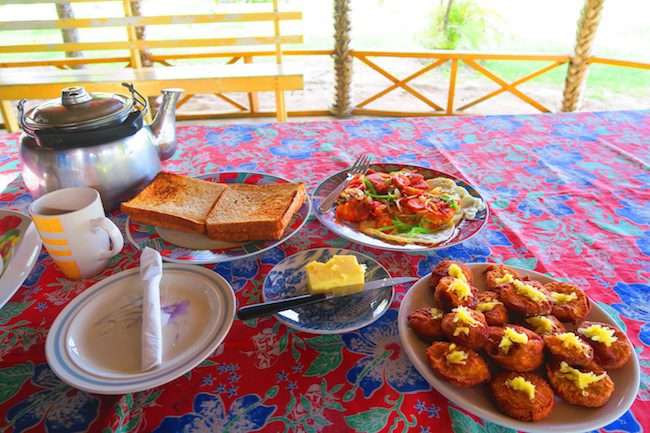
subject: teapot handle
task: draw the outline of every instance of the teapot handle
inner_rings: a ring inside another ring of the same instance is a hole
[[[126,87],[130,91],[132,99],[143,107],[141,111],[143,117],[147,115],[148,109],[148,102],[146,98],[136,90],[134,85],[129,83],[122,83],[122,86]]]
[[[25,110],[24,106],[27,101],[26,99],[22,99],[17,103],[17,108],[19,115],[18,119],[19,125],[23,131],[31,137],[35,137],[35,130],[27,126],[25,120]]]

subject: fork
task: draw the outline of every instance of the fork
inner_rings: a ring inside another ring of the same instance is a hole
[[[319,212],[323,213],[329,210],[345,187],[346,187],[350,178],[357,174],[365,174],[369,168],[370,162],[370,157],[366,154],[361,154],[352,166],[348,171],[346,179],[331,192],[328,194],[318,207]]]

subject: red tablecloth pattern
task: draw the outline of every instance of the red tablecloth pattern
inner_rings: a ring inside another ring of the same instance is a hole
[[[231,125],[220,127],[185,126],[178,129],[179,148],[174,157],[163,164],[166,170],[189,175],[239,170],[264,172],[306,182],[310,190],[326,177],[349,166],[360,152],[369,152],[378,161],[416,164],[434,168],[464,178],[477,187],[489,202],[492,215],[487,228],[466,243],[427,255],[410,255],[376,250],[352,244],[324,228],[313,216],[303,230],[285,244],[259,256],[218,265],[206,265],[229,280],[241,304],[259,302],[263,278],[276,263],[299,250],[330,246],[359,250],[376,258],[394,275],[426,275],[437,262],[450,258],[467,262],[496,262],[524,267],[567,279],[586,289],[589,296],[615,318],[633,342],[642,365],[642,385],[631,411],[601,431],[635,433],[650,428],[650,209],[650,111],[515,116],[382,119],[283,124]],[[453,405],[428,385],[410,363],[400,345],[396,319],[403,291],[399,291],[390,310],[371,326],[343,335],[316,335],[293,331],[270,317],[247,323],[236,321],[222,345],[198,367],[170,383],[148,391],[118,396],[100,396],[81,392],[61,382],[47,366],[43,347],[50,324],[69,301],[102,278],[138,265],[139,251],[127,245],[100,276],[80,282],[67,280],[44,251],[23,286],[0,311],[0,432],[250,432],[501,432],[512,431],[481,420]],[[18,175],[0,195],[0,207],[25,211],[32,200]],[[17,134],[0,137],[0,176],[19,171]],[[125,216],[115,213],[111,217],[124,230]]]

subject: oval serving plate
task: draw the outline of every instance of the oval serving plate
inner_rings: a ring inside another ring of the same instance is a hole
[[[319,184],[312,194],[312,206],[316,216],[322,224],[340,236],[352,242],[367,246],[386,250],[418,253],[446,248],[463,242],[474,236],[486,225],[489,215],[489,207],[486,205],[486,210],[478,213],[476,218],[472,220],[464,220],[457,226],[454,234],[447,240],[439,244],[432,246],[412,244],[406,244],[402,245],[388,242],[365,234],[352,224],[337,220],[334,208],[322,213],[318,211],[318,207],[328,194],[346,180],[347,170],[335,174],[329,177]],[[471,196],[480,198],[485,201],[475,188],[463,180],[451,175],[435,170],[419,166],[400,164],[377,163],[370,165],[370,169],[384,172],[397,171],[401,169],[408,169],[413,170],[422,175],[427,179],[438,177],[444,177],[454,180],[456,184],[464,188]]]
[[[297,330],[317,334],[331,334],[349,332],[371,324],[387,311],[393,299],[394,291],[392,287],[384,288],[323,301],[315,304],[283,311],[274,315],[278,320]],[[366,264],[365,282],[391,277],[388,271],[375,260],[361,253],[352,250],[329,248],[320,248],[303,251],[286,258],[274,266],[265,279],[263,286],[263,298],[264,302],[302,295],[307,293],[305,265],[313,261],[325,262],[334,255],[355,255],[360,264]]]
[[[97,283],[70,302],[58,315],[48,333],[45,347],[48,364],[59,378],[73,387],[89,392],[101,394],[121,394],[140,391],[164,384],[184,374],[208,357],[225,338],[233,322],[236,303],[234,293],[228,282],[218,274],[203,267],[165,263],[160,287],[163,325],[163,363],[150,371],[140,372],[142,287],[137,267],[111,276]]]
[[[572,433],[592,431],[609,424],[621,417],[633,403],[639,388],[640,380],[639,362],[635,353],[624,367],[608,372],[615,385],[615,389],[608,403],[600,408],[585,408],[568,404],[556,397],[556,406],[548,417],[540,421],[532,422],[522,422],[499,412],[491,400],[488,391],[482,386],[466,389],[454,386],[436,376],[430,367],[425,352],[428,344],[420,340],[408,326],[408,314],[418,308],[433,305],[433,295],[429,286],[430,273],[411,286],[401,303],[398,316],[398,326],[401,343],[409,358],[421,375],[440,393],[455,404],[479,417],[512,429],[535,433]],[[471,270],[474,284],[479,290],[486,290],[484,272],[489,263],[471,263],[466,265]],[[618,325],[605,311],[592,301],[592,308],[585,320],[603,322],[620,329]],[[524,276],[528,276],[545,284],[556,280],[540,273],[516,267],[509,267]],[[568,330],[574,330],[572,325],[564,323]]]
[[[130,243],[138,249],[148,247],[158,250],[164,261],[189,264],[209,264],[225,262],[257,255],[282,244],[298,232],[305,224],[311,211],[311,201],[307,196],[305,202],[292,218],[281,239],[272,241],[256,241],[241,243],[218,241],[201,234],[187,233],[135,222],[128,217],[126,223],[126,234]],[[221,183],[243,183],[255,185],[266,185],[280,183],[289,183],[286,179],[268,174],[251,172],[225,172],[198,176],[201,179]]]

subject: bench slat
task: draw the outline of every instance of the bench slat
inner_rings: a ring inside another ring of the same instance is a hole
[[[219,23],[248,22],[259,22],[272,21],[276,18],[273,12],[245,13],[230,13],[191,15],[114,17],[102,18],[85,18],[50,20],[10,21],[0,21],[0,31],[7,30],[30,30],[111,27],[117,27],[130,25],[135,26],[170,25],[196,24]],[[302,12],[279,12],[278,17],[281,21],[296,20],[302,20]]]
[[[276,88],[287,90],[298,90],[303,88],[302,65],[292,63],[279,65],[272,63],[259,63],[257,64],[201,65],[131,69],[120,69],[110,68],[95,70],[51,70],[19,69],[0,70],[0,100],[17,100],[29,94],[30,98],[52,98],[60,95],[61,89],[69,85],[80,85],[86,87],[88,91],[111,91],[124,94],[128,92],[119,84],[122,82],[133,83],[138,91],[146,96],[157,96],[162,87],[182,87],[186,94],[209,93],[224,91],[240,92],[261,91]]]
[[[27,52],[74,51],[108,50],[127,49],[137,49],[141,50],[161,48],[187,48],[227,46],[246,46],[275,44],[277,39],[273,36],[252,36],[248,37],[217,38],[207,39],[187,39],[165,40],[145,40],[102,42],[54,43],[48,44],[4,45],[0,45],[0,53],[23,53]],[[284,44],[289,43],[303,43],[303,35],[285,35],[280,37],[280,42]]]

